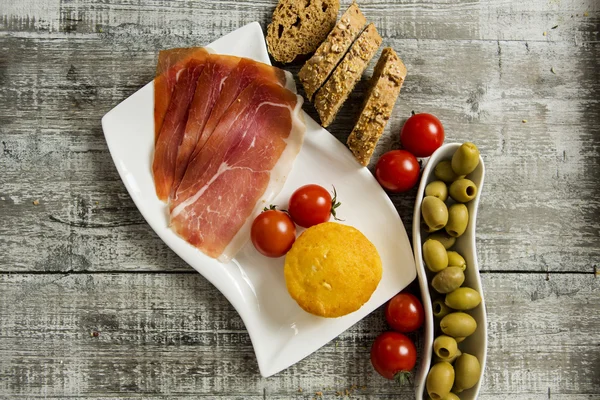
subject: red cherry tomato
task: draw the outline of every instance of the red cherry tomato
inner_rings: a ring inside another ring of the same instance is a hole
[[[371,362],[375,370],[386,379],[396,379],[402,384],[407,381],[411,371],[414,367],[416,363],[417,355],[416,347],[410,338],[400,333],[390,331],[383,333],[376,338],[372,346],[371,353]]]
[[[252,225],[251,230],[251,240],[256,249],[262,254],[268,257],[280,257],[287,253],[292,246],[295,240],[296,230],[295,226],[289,215],[284,212],[273,209],[270,209],[257,216]]]
[[[409,190],[415,186],[418,181],[419,177],[420,166],[415,156],[404,150],[393,150],[384,154],[378,161],[376,165],[375,174],[378,181],[385,189],[391,192],[404,192]]]
[[[444,138],[444,129],[438,118],[431,114],[425,113],[413,114],[406,122],[402,128],[400,135],[400,139],[403,147],[417,157],[428,157],[443,144]]]
[[[404,333],[412,332],[420,328],[424,321],[424,310],[422,305],[418,298],[409,293],[399,293],[388,302],[385,312],[387,322],[393,330]]]
[[[341,203],[337,202],[334,188],[334,198],[332,199],[331,194],[324,188],[315,184],[310,184],[298,188],[291,196],[289,202],[288,211],[293,221],[298,225],[306,228],[329,221],[331,215],[335,216],[335,210]]]

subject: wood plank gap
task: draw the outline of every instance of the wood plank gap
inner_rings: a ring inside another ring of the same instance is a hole
[[[593,268],[592,271],[543,271],[519,270],[480,270],[480,274],[538,274],[542,274],[546,275],[550,274],[555,275],[559,274],[580,275],[584,275],[595,274],[595,270]]]

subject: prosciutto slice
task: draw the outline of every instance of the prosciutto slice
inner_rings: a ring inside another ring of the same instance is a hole
[[[221,116],[212,133],[202,148],[189,164],[180,186],[171,200],[171,228],[180,236],[206,254],[223,262],[228,261],[248,239],[252,216],[272,200],[282,187],[302,144],[305,126],[300,114],[303,98],[269,79],[258,78],[254,80],[243,90]]]
[[[283,86],[285,85],[288,79],[293,83],[293,79],[290,75],[289,79],[283,70],[263,63],[256,62],[243,57],[225,81],[220,96],[213,109],[194,150],[193,156],[198,154],[211,135],[225,112],[233,102],[246,87],[257,78],[268,80]]]
[[[161,129],[163,121],[167,112],[179,73],[191,60],[201,61],[205,60],[208,55],[208,51],[203,48],[194,47],[192,48],[178,48],[160,51],[159,53],[156,71],[156,76],[154,80],[154,104],[155,136],[155,144]]]
[[[185,67],[179,71],[168,108],[163,121],[155,146],[155,150],[152,168],[156,192],[159,199],[166,202],[169,197],[175,174],[177,154],[179,146],[182,141],[188,115],[188,110],[194,94],[198,78],[204,67],[204,60],[193,59],[187,63]]]
[[[241,58],[231,56],[221,55],[210,55],[207,60],[206,64],[199,77],[195,90],[194,96],[189,108],[189,113],[182,140],[177,152],[176,165],[174,179],[171,189],[171,195],[174,195],[182,179],[188,165],[189,161],[212,110],[222,92],[224,85],[230,74],[238,64]]]

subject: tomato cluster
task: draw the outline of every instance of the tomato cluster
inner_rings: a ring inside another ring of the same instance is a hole
[[[268,257],[280,257],[284,255],[291,249],[296,237],[296,225],[306,228],[329,221],[331,215],[336,216],[336,208],[340,206],[334,189],[334,197],[324,188],[315,184],[310,184],[301,187],[294,192],[290,198],[287,211],[281,211],[272,206],[256,217],[251,228],[251,240],[257,250],[262,254]]]
[[[384,332],[375,339],[371,349],[371,362],[375,370],[385,378],[398,380],[402,384],[407,380],[416,363],[417,355],[416,347],[411,339],[403,334],[415,331],[421,327],[424,321],[424,309],[418,298],[409,293],[399,293],[387,303],[385,311],[386,319],[392,331]]]
[[[375,170],[375,176],[383,188],[391,192],[406,192],[415,186],[419,179],[420,166],[416,157],[428,157],[444,143],[444,129],[438,118],[431,114],[422,113],[412,115],[405,123],[400,134],[400,140],[404,150],[393,150],[386,153],[378,160]]]

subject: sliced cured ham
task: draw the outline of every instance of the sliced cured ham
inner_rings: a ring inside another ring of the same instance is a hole
[[[194,47],[192,48],[178,48],[160,51],[159,53],[156,71],[156,76],[154,80],[154,109],[155,131],[155,143],[162,127],[163,121],[167,112],[179,73],[191,60],[200,61],[205,60],[208,55],[208,51],[203,48]]]
[[[197,155],[213,132],[218,123],[225,112],[242,91],[252,82],[258,78],[274,82],[282,86],[284,86],[288,80],[294,82],[291,76],[288,78],[283,70],[266,64],[243,58],[227,78],[224,83],[220,96],[213,109],[194,150],[193,156]]]
[[[279,84],[267,79],[254,79],[224,112],[201,150],[190,163],[175,195],[171,200],[171,228],[184,239],[208,255],[223,261],[228,261],[248,239],[252,217],[271,201],[282,187],[302,144],[305,127],[301,114],[302,98]]]
[[[156,192],[159,199],[163,201],[168,201],[174,179],[178,149],[184,134],[190,104],[195,91],[198,78],[203,69],[205,60],[193,59],[187,63],[185,67],[179,71],[168,108],[163,121],[155,146],[155,150],[152,168]]]
[[[185,172],[192,154],[196,146],[207,121],[215,104],[221,97],[223,87],[230,74],[236,67],[240,61],[240,58],[231,56],[221,55],[210,55],[207,59],[205,66],[198,79],[193,99],[189,107],[189,112],[182,140],[177,153],[176,166],[174,180],[171,189],[171,194],[174,195]]]

